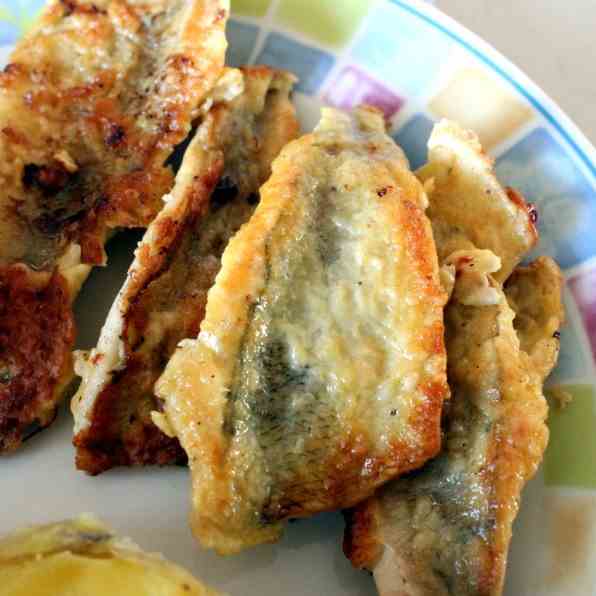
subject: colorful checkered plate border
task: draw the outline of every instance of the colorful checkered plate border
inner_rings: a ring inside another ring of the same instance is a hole
[[[549,383],[570,393],[574,401],[564,409],[552,408],[549,420],[551,439],[541,472],[528,488],[513,542],[507,591],[508,595],[584,595],[596,593],[596,462],[596,204],[596,151],[558,107],[514,66],[479,39],[428,4],[417,0],[352,0],[340,3],[334,0],[233,0],[233,17],[229,23],[229,64],[263,63],[292,70],[300,77],[296,97],[304,128],[316,123],[319,106],[326,103],[348,109],[364,101],[381,107],[391,125],[391,133],[406,152],[414,168],[426,159],[426,142],[433,123],[444,116],[476,131],[488,152],[495,158],[497,171],[502,181],[521,190],[538,208],[541,240],[535,253],[553,255],[563,268],[567,282],[565,292],[567,323],[561,334],[561,360]],[[0,0],[0,45],[10,45],[29,26],[43,0]]]

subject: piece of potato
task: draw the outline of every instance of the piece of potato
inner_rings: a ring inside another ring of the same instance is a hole
[[[121,596],[217,596],[217,592],[204,586],[189,573],[158,555],[145,553],[130,540],[117,538],[113,532],[91,516],[82,516],[77,519],[19,530],[0,540],[0,591],[5,596],[103,596],[113,594]]]

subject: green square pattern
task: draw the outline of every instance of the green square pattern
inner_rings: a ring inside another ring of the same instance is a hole
[[[271,0],[231,0],[231,10],[233,14],[255,17],[261,17],[265,15],[271,3]]]
[[[280,0],[275,16],[275,20],[282,25],[299,32],[323,44],[334,46],[341,46],[348,42],[357,29],[363,18],[376,2],[372,0],[345,0],[341,2],[334,0]]]
[[[566,385],[561,388],[570,393],[574,400],[562,409],[552,405],[549,417],[550,439],[545,458],[545,481],[548,486],[564,486],[596,489],[596,398],[594,387],[590,385]]]

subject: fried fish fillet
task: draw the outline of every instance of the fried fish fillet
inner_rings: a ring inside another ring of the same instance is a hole
[[[185,461],[186,457],[176,438],[165,434],[153,422],[161,407],[153,392],[153,386],[180,340],[197,336],[205,311],[207,294],[220,268],[221,255],[230,238],[252,214],[258,201],[258,190],[270,175],[272,160],[286,144],[298,135],[298,123],[289,97],[294,81],[293,75],[265,67],[228,71],[218,86],[217,94],[222,95],[205,114],[185,155],[174,188],[163,209],[149,228],[137,252],[126,281],[111,310],[96,348],[76,365],[84,380],[73,403],[78,468],[96,474],[116,465],[163,464]]]
[[[446,309],[446,339],[449,381],[452,393],[446,416],[444,442],[441,454],[418,471],[395,481],[382,488],[374,498],[354,511],[344,547],[354,564],[373,569],[379,592],[384,596],[499,595],[502,591],[512,524],[518,510],[520,494],[525,482],[536,472],[549,436],[546,425],[547,407],[542,391],[543,380],[557,361],[558,343],[555,333],[562,320],[561,277],[557,267],[550,259],[542,258],[526,268],[516,270],[507,289],[508,297],[524,295],[515,313],[496,283],[500,298],[496,305],[466,306],[454,298]],[[514,325],[514,318],[519,321],[519,338]]]
[[[561,299],[561,289],[564,283],[558,265],[549,257],[540,257],[527,266],[518,267],[508,279],[505,285],[505,292],[509,303],[515,314],[514,325],[519,337],[521,349],[529,355],[532,361],[532,368],[544,381],[556,364],[559,349],[558,332],[559,328],[564,321],[564,309]]]
[[[526,242],[511,243],[517,220],[507,216],[511,208],[504,195],[490,191],[496,202],[488,208],[481,190],[487,178],[485,171],[462,186],[463,173],[474,169],[463,164],[470,158],[469,146],[459,145],[458,153],[448,158],[450,163],[457,164],[449,174],[452,184],[438,182],[430,196],[429,211],[444,269],[452,268],[455,285],[445,315],[449,381],[452,397],[445,411],[443,448],[440,455],[418,471],[387,484],[373,497],[346,515],[348,523],[344,545],[346,554],[356,566],[372,569],[380,593],[387,596],[496,595],[501,593],[513,520],[517,512],[521,490],[539,465],[549,435],[545,423],[547,408],[542,391],[543,381],[555,364],[558,352],[557,330],[563,319],[560,272],[553,261],[543,257],[527,268],[518,267],[510,278],[505,295],[494,275],[501,275],[520,260],[537,235],[520,196],[515,194],[520,230],[527,229]],[[433,134],[434,140],[453,131],[458,139],[466,138],[456,126],[443,122]],[[436,159],[442,160],[442,154],[430,152],[431,163],[423,169],[423,179],[431,171],[440,172]],[[487,217],[486,223],[465,214],[476,209],[474,200]],[[456,143],[444,138],[444,145],[455,147]],[[498,251],[498,257],[485,247]],[[474,242],[485,248],[479,251]]]
[[[381,113],[362,107],[351,115],[327,108],[314,132],[288,145],[274,163],[272,176],[261,190],[261,202],[252,218],[231,241],[223,255],[222,268],[208,298],[206,314],[197,340],[186,340],[173,355],[156,387],[169,423],[187,452],[192,475],[192,526],[201,544],[226,554],[280,537],[285,519],[354,505],[390,478],[419,466],[439,450],[441,405],[447,394],[442,314],[446,296],[439,283],[435,246],[425,212],[428,199],[401,151],[387,135]]]
[[[425,184],[432,180],[433,190],[428,215],[432,223],[440,262],[444,262],[446,258],[457,250],[478,248],[490,250],[501,259],[502,267],[494,276],[501,282],[509,276],[521,258],[535,245],[537,238],[535,209],[526,203],[523,197],[512,188],[503,188],[495,176],[492,160],[484,153],[475,134],[465,130],[455,123],[445,120],[435,126],[428,143],[429,162],[416,173]]]
[[[147,225],[155,215],[162,195],[170,189],[173,179],[171,168],[165,163],[176,145],[186,137],[198,106],[221,74],[226,46],[224,30],[228,12],[228,0],[52,0],[32,30],[18,43],[0,79],[0,452],[17,448],[31,423],[46,426],[53,418],[56,404],[72,376],[71,350],[75,332],[71,305],[91,266],[105,262],[103,243],[111,228]]]

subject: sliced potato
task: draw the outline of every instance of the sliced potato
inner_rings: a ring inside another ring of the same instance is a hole
[[[119,538],[109,529],[93,517],[83,515],[77,519],[19,530],[0,540],[0,590],[3,596],[104,596],[114,594],[121,596],[217,596],[217,592],[204,586],[185,570],[157,555],[145,553],[129,540]]]

